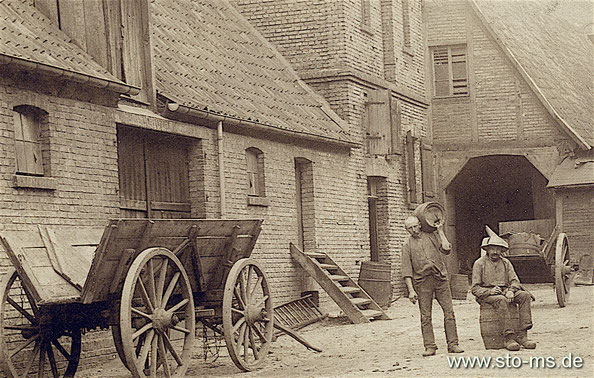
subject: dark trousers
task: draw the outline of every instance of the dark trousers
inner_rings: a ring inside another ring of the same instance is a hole
[[[432,276],[428,276],[423,281],[414,283],[415,290],[417,293],[420,312],[421,324],[421,329],[425,348],[436,348],[435,340],[432,323],[432,305],[434,295],[442,309],[444,316],[444,324],[445,332],[448,348],[458,344],[458,338],[449,282],[446,280],[441,280]]]
[[[503,321],[504,329],[504,334],[514,333],[514,328],[508,308],[508,303],[504,295],[492,295],[482,299],[482,302],[492,305],[495,309],[499,318]],[[520,325],[520,330],[529,330],[533,326],[531,314],[531,294],[525,291],[517,291],[512,302],[518,304],[519,319]]]

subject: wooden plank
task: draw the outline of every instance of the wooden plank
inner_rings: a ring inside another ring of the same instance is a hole
[[[81,1],[75,1],[71,0],[63,4],[59,7],[60,17],[60,28],[79,46],[84,50],[87,51],[84,7],[84,3]]]
[[[21,247],[19,245],[19,239],[13,237],[13,235],[7,235],[3,233],[3,234],[0,238],[4,246],[9,258],[19,275],[21,279],[29,290],[35,301],[38,302],[46,298],[45,294],[39,282],[33,272],[33,269],[30,265],[23,252]]]
[[[118,292],[117,291],[123,284],[125,277],[123,277],[124,272],[128,272],[129,267],[131,265],[136,251],[133,249],[125,249],[121,256],[119,263],[118,261],[117,269],[114,275],[109,290],[110,293]]]
[[[199,253],[200,249],[196,239],[198,234],[199,228],[197,225],[193,225],[190,230],[188,237],[192,244],[193,250],[191,254],[193,268],[196,282],[198,286],[196,289],[200,291],[204,288],[206,288],[205,284],[204,275],[204,271],[202,267],[201,256]]]
[[[235,245],[240,228],[237,224],[233,227],[233,231],[224,245],[223,250],[223,255],[221,256],[220,263],[216,265],[215,272],[211,278],[207,285],[207,289],[215,289],[220,288],[223,283],[223,280],[230,269],[234,262],[231,259],[234,251]]]
[[[47,233],[50,243],[53,245],[55,254],[62,270],[61,275],[72,284],[80,291],[83,286],[90,269],[91,263],[86,257],[76,252],[73,247],[64,241],[59,239],[51,228],[47,228]]]
[[[58,274],[63,275],[63,271],[60,265],[60,261],[59,261],[55,250],[55,246],[50,239],[47,228],[40,225],[38,225],[38,229],[41,237],[46,249],[47,255],[50,261],[53,268]]]
[[[105,16],[103,10],[103,5],[101,1],[97,0],[83,2],[84,12],[84,22],[86,29],[86,45],[88,54],[92,56],[96,62],[106,69],[109,69],[107,53],[107,40],[105,20]]]
[[[100,289],[97,284],[98,278],[102,269],[102,263],[107,253],[109,245],[111,241],[111,235],[117,228],[117,224],[112,221],[106,228],[102,236],[101,240],[91,264],[91,267],[83,288],[81,298],[82,302],[86,304],[93,302],[97,293]]]

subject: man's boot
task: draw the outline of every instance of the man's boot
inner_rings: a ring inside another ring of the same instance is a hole
[[[522,346],[527,349],[535,349],[536,347],[536,343],[528,338],[527,335],[527,330],[522,330],[524,331],[519,331],[516,338],[517,342]]]
[[[436,354],[436,348],[432,347],[427,347],[423,353],[422,354],[423,357],[432,356]]]
[[[520,350],[520,344],[518,344],[515,340],[513,332],[505,335],[504,347],[508,350],[511,351],[516,351]]]

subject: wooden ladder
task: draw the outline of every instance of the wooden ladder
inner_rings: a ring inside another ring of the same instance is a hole
[[[304,253],[291,242],[290,251],[292,256],[305,270],[328,294],[342,310],[353,323],[364,323],[376,319],[390,320],[388,316],[374,300],[354,281],[325,253]]]

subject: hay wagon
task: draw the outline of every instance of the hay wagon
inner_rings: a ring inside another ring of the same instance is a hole
[[[0,365],[7,376],[74,376],[81,353],[81,335],[88,330],[111,328],[114,344],[122,362],[135,377],[154,376],[183,376],[187,370],[192,352],[196,320],[223,334],[230,357],[239,368],[246,371],[256,368],[265,358],[273,337],[273,306],[267,278],[260,264],[250,257],[261,229],[262,220],[112,219],[105,228],[39,227],[37,231],[1,232],[1,240],[13,265],[5,275],[0,286]]]
[[[507,257],[514,267],[519,278],[522,283],[553,283],[559,306],[565,307],[568,301],[574,275],[578,267],[571,263],[568,238],[566,234],[558,230],[553,220],[545,219],[539,220],[504,222],[499,223],[500,235],[508,240],[509,246]]]

